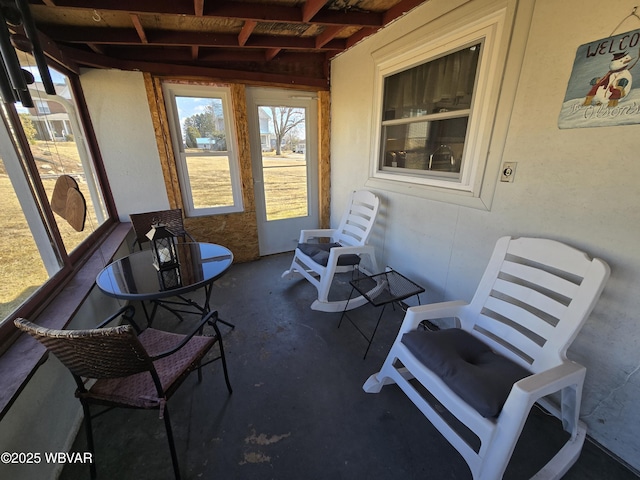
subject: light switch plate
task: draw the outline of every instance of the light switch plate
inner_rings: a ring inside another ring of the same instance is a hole
[[[515,173],[517,162],[504,162],[501,169],[501,173],[500,182],[513,182],[514,180]]]

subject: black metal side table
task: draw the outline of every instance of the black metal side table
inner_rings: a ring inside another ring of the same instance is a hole
[[[368,346],[365,352],[363,360],[367,355],[387,305],[395,302],[399,302],[415,295],[420,305],[419,293],[424,293],[425,289],[403,275],[391,269],[391,270],[378,274],[359,278],[349,281],[352,288],[349,299],[350,301],[353,296],[354,291],[365,297],[369,303],[375,307],[382,307],[374,329],[370,336],[369,336],[352,320],[347,312],[349,300],[347,303],[341,317],[338,327],[340,326],[345,316],[363,337],[368,341]]]

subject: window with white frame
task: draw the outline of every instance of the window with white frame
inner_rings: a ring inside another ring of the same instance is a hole
[[[381,126],[380,170],[402,172],[407,174],[459,181],[463,170],[465,138],[470,117],[477,69],[483,43],[476,43],[401,72],[385,77],[384,82],[383,115]]]
[[[185,212],[187,216],[196,216],[237,212],[242,211],[243,207],[237,147],[230,93],[229,88],[208,86],[165,83],[164,88],[166,106],[176,159]]]
[[[488,152],[488,139],[491,134],[491,115],[497,102],[497,90],[493,82],[499,66],[498,49],[503,17],[499,12],[467,26],[462,24],[428,40],[415,35],[412,40],[400,39],[393,45],[388,45],[373,55],[376,66],[376,132],[371,179],[384,182],[379,186],[394,189],[392,183],[417,185],[429,190],[478,196]]]
[[[50,108],[48,102],[39,100],[35,100],[36,109],[38,114],[49,114],[51,113]]]

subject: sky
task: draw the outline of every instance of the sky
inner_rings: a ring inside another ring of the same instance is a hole
[[[180,125],[184,127],[184,121],[188,118],[194,115],[204,113],[207,105],[209,105],[213,99],[220,110],[215,112],[222,116],[222,104],[220,99],[216,99],[196,97],[176,96],[176,102],[178,110],[178,114],[180,121]]]
[[[49,67],[50,76],[54,84],[65,84],[66,77],[54,69]],[[42,81],[40,73],[37,66],[28,66],[22,65],[23,69],[28,71],[34,76],[35,82],[40,82]],[[16,110],[20,113],[25,113],[29,111],[26,108],[22,106],[22,104],[18,102],[16,105]]]

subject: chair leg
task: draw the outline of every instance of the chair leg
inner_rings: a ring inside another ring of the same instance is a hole
[[[291,264],[288,270],[286,270],[281,274],[281,278],[293,278],[295,275],[300,273],[296,267],[298,266],[296,262],[297,258],[294,251],[294,256]]]
[[[217,335],[220,349],[220,354],[224,372],[225,380],[228,390],[231,395],[232,392],[232,388],[230,384],[227,367],[226,359],[223,345],[222,336],[216,322],[214,322],[213,327]]]
[[[85,401],[81,401],[82,407],[83,407],[85,428],[87,444],[87,450],[91,453],[92,459],[90,466],[90,479],[96,479],[97,475],[96,460],[94,443],[92,431],[92,427],[90,409],[89,404]]]
[[[176,480],[180,480],[181,479],[178,461],[177,454],[175,447],[174,439],[170,419],[169,412],[165,404],[163,415],[166,429],[167,437],[169,444],[173,467]]]

